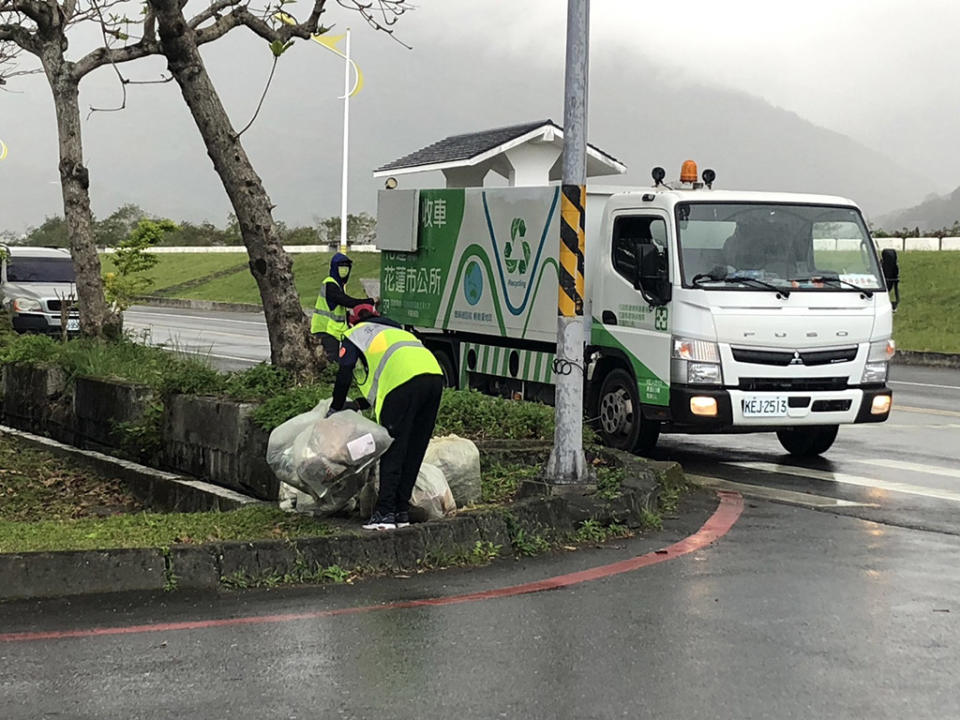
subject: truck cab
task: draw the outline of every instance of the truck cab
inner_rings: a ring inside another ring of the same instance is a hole
[[[587,296],[590,300],[591,377],[595,415],[607,443],[628,449],[650,449],[661,432],[774,432],[786,450],[797,455],[817,455],[829,449],[841,424],[885,421],[890,411],[891,393],[886,384],[889,361],[893,354],[892,310],[875,248],[859,209],[848,199],[830,196],[710,190],[702,187],[684,189],[660,188],[611,194],[606,200],[594,248],[587,247]]]

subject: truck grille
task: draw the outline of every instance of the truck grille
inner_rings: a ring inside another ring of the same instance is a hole
[[[741,377],[738,389],[746,391],[797,392],[832,391],[847,389],[848,377],[800,378],[775,378]]]
[[[62,309],[62,301],[59,299],[46,300],[46,304],[49,311],[58,312]],[[67,309],[70,311],[76,311],[76,302],[68,300],[67,303]]]
[[[760,350],[749,348],[731,348],[733,356],[736,361],[746,363],[779,366],[799,365],[814,366],[832,364],[851,361],[855,359],[858,350],[857,346],[836,349],[809,351],[776,351]]]

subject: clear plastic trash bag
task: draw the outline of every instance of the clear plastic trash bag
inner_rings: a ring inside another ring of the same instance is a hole
[[[309,509],[316,515],[327,515],[340,511],[359,493],[369,476],[369,471],[376,461],[390,446],[392,439],[385,428],[351,410],[340,411],[329,417],[325,417],[331,401],[325,399],[312,410],[295,417],[279,426],[271,433],[268,443],[266,461],[280,481],[313,498],[315,504]],[[300,509],[299,497],[296,509]]]

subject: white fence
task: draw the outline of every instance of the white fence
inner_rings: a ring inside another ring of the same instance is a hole
[[[960,237],[945,237],[941,239],[934,237],[922,237],[918,238],[873,238],[878,249],[893,249],[899,251],[960,251]],[[814,239],[814,246],[816,250],[832,251],[857,250],[860,244],[860,239],[840,239]]]
[[[203,253],[223,253],[246,254],[246,248],[242,245],[235,246],[175,246],[150,248],[149,252],[160,254]],[[305,253],[328,253],[338,251],[339,245],[291,245],[283,247],[285,251],[292,254]],[[347,253],[360,253],[377,252],[378,248],[374,244],[348,246]],[[111,254],[115,252],[114,248],[99,248],[98,252],[102,254]]]

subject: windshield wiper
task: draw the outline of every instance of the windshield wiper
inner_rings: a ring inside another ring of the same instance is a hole
[[[838,277],[828,276],[812,276],[803,278],[792,278],[790,282],[832,282],[858,291],[866,298],[872,298],[874,290],[866,288],[842,279]]]
[[[708,273],[702,273],[695,276],[692,280],[693,286],[701,286],[701,282],[708,281],[730,283],[737,283],[746,284],[753,283],[758,286],[775,292],[786,298],[790,296],[790,290],[756,278],[736,274],[719,276]]]

